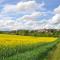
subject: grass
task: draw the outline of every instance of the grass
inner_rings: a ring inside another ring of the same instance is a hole
[[[55,42],[54,44],[52,43],[47,43],[49,44],[45,44],[42,46],[29,51],[29,50],[23,53],[17,53],[17,54],[7,58],[4,60],[44,60],[47,56],[49,51],[52,50],[55,45]]]
[[[51,59],[50,57],[50,60],[60,60],[60,37],[57,42],[59,43],[57,44],[55,49],[51,51],[52,53],[50,55]]]
[[[38,37],[26,36],[22,36],[12,35],[4,34],[0,34],[0,60],[45,60],[43,59],[47,58],[49,51],[53,49],[53,47],[55,47],[57,43],[57,40],[56,42],[57,38],[51,37],[45,37],[41,38],[43,37]]]

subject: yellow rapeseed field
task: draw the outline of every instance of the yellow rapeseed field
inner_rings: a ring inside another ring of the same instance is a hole
[[[50,37],[38,37],[26,36],[22,36],[12,35],[4,34],[0,34],[0,45],[9,46],[24,45],[29,44],[39,43],[44,42],[44,43],[47,42],[51,42],[56,40],[58,38]]]

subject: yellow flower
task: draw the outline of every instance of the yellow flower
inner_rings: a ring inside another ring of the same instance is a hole
[[[56,40],[58,38],[50,37],[38,37],[26,36],[22,36],[12,35],[4,34],[0,34],[0,45],[9,46],[13,46],[11,47],[18,45],[23,45],[32,44],[44,42],[44,43],[48,42],[52,42]]]

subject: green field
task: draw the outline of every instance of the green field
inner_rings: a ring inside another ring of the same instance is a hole
[[[55,60],[59,59],[58,55],[60,51],[59,52],[60,48],[56,46],[60,46],[59,45],[60,40],[59,42],[60,39],[59,38],[47,37],[38,37],[26,36],[22,36],[12,35],[4,34],[0,34],[0,60]],[[54,56],[56,53],[56,57]]]

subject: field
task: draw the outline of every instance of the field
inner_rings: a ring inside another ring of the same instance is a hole
[[[56,49],[56,46],[59,41],[59,39],[58,38],[50,37],[38,37],[26,36],[22,36],[12,35],[4,34],[0,34],[0,60],[49,60],[50,55],[49,57],[50,54],[51,56],[50,52],[54,50],[55,47]]]

